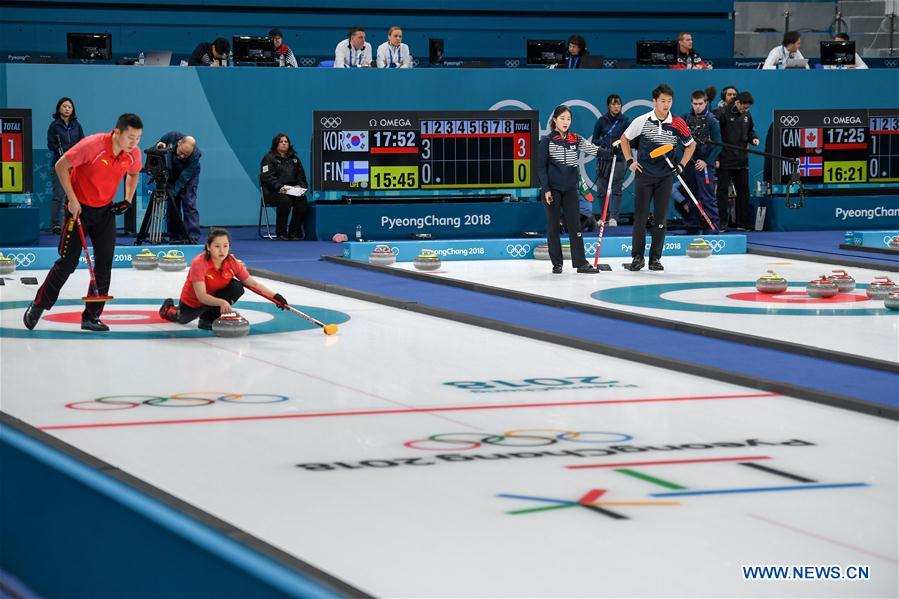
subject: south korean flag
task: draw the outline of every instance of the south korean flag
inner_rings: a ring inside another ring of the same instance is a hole
[[[340,147],[342,152],[366,152],[369,150],[368,139],[368,131],[339,131],[339,141]]]

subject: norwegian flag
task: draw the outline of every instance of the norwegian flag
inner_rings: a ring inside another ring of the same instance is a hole
[[[806,177],[810,177],[823,176],[823,157],[817,156],[808,156],[799,158],[798,170],[801,176]]]
[[[822,148],[822,128],[803,128],[802,147],[805,148]]]

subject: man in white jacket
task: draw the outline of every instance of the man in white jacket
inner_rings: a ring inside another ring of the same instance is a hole
[[[343,40],[335,47],[335,55],[334,68],[346,68],[369,67],[372,65],[372,48],[371,44],[365,41],[365,30],[360,27],[355,27],[349,31],[348,38]]]

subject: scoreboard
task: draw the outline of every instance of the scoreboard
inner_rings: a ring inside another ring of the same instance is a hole
[[[32,192],[32,148],[31,109],[0,109],[0,193],[20,194]]]
[[[797,158],[800,177],[804,184],[819,184],[823,186],[896,187],[899,182],[899,108],[887,109],[781,110],[775,111],[773,120],[774,150],[786,157]],[[787,184],[796,165],[773,160],[772,183]]]
[[[321,191],[418,190],[531,187],[534,176],[532,165],[539,130],[537,111],[414,111],[314,111],[313,116],[313,168],[315,189]]]

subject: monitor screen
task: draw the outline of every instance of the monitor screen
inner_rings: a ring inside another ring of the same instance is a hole
[[[823,65],[834,66],[855,65],[855,41],[820,41],[820,49],[821,61]]]
[[[566,44],[564,40],[527,40],[527,64],[542,65],[554,65],[562,63],[566,50]]]
[[[677,41],[638,41],[636,48],[637,64],[664,65],[669,65],[676,64],[677,60]]]
[[[273,38],[266,36],[232,36],[232,49],[235,62],[267,63],[274,62],[275,52]]]
[[[443,64],[445,61],[445,47],[444,40],[440,38],[429,38],[429,62],[432,64]]]
[[[67,55],[69,59],[78,60],[110,60],[112,54],[111,39],[111,35],[107,33],[75,33],[69,32],[67,35]]]

